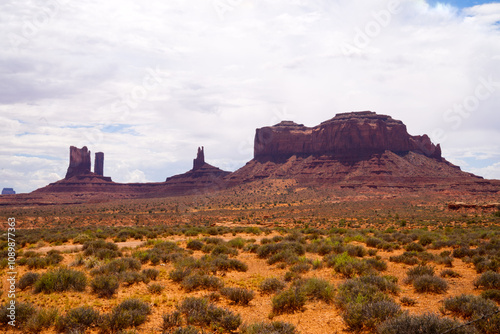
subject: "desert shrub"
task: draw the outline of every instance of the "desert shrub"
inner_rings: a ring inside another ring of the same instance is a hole
[[[124,271],[126,272],[122,272],[119,276],[120,281],[126,286],[131,286],[138,283],[143,282],[147,284],[150,280],[142,274],[134,271]]]
[[[295,327],[295,326],[289,323],[279,321],[268,323],[260,322],[262,323],[256,323],[243,327],[240,334],[298,334],[298,332]]]
[[[188,268],[179,268],[172,270],[169,274],[169,278],[173,281],[179,283],[181,282],[192,273],[192,270]]]
[[[327,303],[330,303],[334,300],[335,290],[334,286],[327,281],[323,279],[317,278],[309,278],[311,279],[297,281],[297,282],[293,284],[304,292],[308,299],[315,300],[321,300]]]
[[[47,268],[47,267],[49,264],[46,258],[38,257],[31,257],[29,258],[28,258],[26,263],[28,267],[28,269],[42,269]]]
[[[15,307],[15,324],[22,329],[32,316],[36,314],[37,310],[31,303],[27,302],[16,302]],[[0,310],[0,323],[6,326],[8,325],[8,322],[12,320],[8,317],[12,312],[7,308],[11,306],[9,302],[4,303],[6,304],[1,305]]]
[[[405,250],[409,252],[421,252],[425,251],[425,248],[420,244],[412,242],[413,243],[410,243],[405,246]]]
[[[225,272],[233,270],[240,272],[246,272],[248,269],[248,265],[241,261],[237,259],[231,259],[224,255],[220,255],[215,257],[203,257],[202,260],[206,262],[205,266],[212,272],[215,274],[218,270],[219,271]]]
[[[32,272],[27,272],[20,278],[18,283],[18,287],[22,290],[26,289],[28,287],[33,286],[40,276],[40,274]]]
[[[173,331],[172,333],[175,334],[205,334],[200,332],[196,327],[190,325],[185,327],[180,327]]]
[[[68,311],[65,316],[58,318],[56,324],[56,328],[58,332],[73,333],[83,333],[89,328],[96,326],[100,317],[99,312],[95,310],[91,307],[83,306]]]
[[[201,240],[195,239],[193,240],[189,240],[187,243],[186,247],[187,249],[196,250],[200,250],[203,248],[204,244]]]
[[[311,264],[305,261],[300,261],[300,262],[290,267],[290,271],[298,273],[305,273],[311,270],[312,266]]]
[[[147,278],[151,280],[155,280],[158,278],[159,274],[159,270],[151,268],[146,269],[142,270],[142,275]]]
[[[86,287],[87,283],[87,279],[84,273],[79,271],[74,270],[65,268],[59,268],[55,270],[47,272],[41,275],[39,279],[35,282],[34,289],[34,293],[45,292],[43,293],[61,292],[70,290],[79,291],[84,291]]]
[[[51,327],[55,323],[58,318],[58,309],[39,309],[33,314],[25,324],[23,328],[26,332],[33,333],[39,333]]]
[[[362,277],[353,279],[349,279],[342,283],[338,287],[338,292],[336,298],[336,303],[341,309],[345,309],[350,303],[357,303],[362,304],[379,301],[388,300],[392,300],[388,295],[384,293],[382,289],[387,289],[387,291],[394,290],[394,288],[390,288],[390,280],[383,278],[381,279],[388,281],[385,283],[373,278],[377,276],[373,276],[366,278]]]
[[[254,253],[256,253],[258,248],[259,248],[259,245],[258,245],[254,243],[250,244],[247,244],[244,248],[243,250],[247,252]]]
[[[367,255],[368,254],[366,249],[362,246],[358,245],[353,245],[349,244],[345,246],[346,248],[346,252],[347,252],[349,256],[358,257],[363,257]]]
[[[118,274],[122,273],[126,271],[135,271],[140,270],[141,266],[141,262],[139,260],[132,258],[118,258],[120,259],[115,259],[106,264],[92,270],[91,273],[93,275],[107,275]]]
[[[56,250],[49,250],[46,256],[47,261],[49,265],[53,265],[58,264],[63,261],[64,257],[62,256],[60,251]]]
[[[110,275],[98,275],[91,281],[90,285],[93,293],[95,293],[101,298],[109,298],[113,296],[117,291],[119,287],[119,282],[116,276]]]
[[[305,254],[305,247],[301,244],[297,242],[284,241],[277,243],[270,243],[261,245],[257,250],[257,254],[259,258],[268,258],[275,254],[285,250],[289,250],[297,256],[301,256]]]
[[[414,265],[419,263],[420,262],[416,255],[417,254],[415,254],[411,252],[406,252],[398,256],[390,256],[389,261],[397,263],[403,263],[409,265]]]
[[[164,288],[161,284],[155,283],[152,284],[148,286],[148,290],[150,293],[157,294],[161,294]]]
[[[491,290],[486,290],[481,293],[481,296],[482,298],[492,300],[498,303],[500,303],[500,290],[494,289],[489,289]]]
[[[405,296],[400,298],[400,303],[405,306],[413,306],[417,304],[417,301],[409,297],[408,297]]]
[[[226,309],[220,308],[208,302],[206,299],[194,297],[188,297],[181,302],[177,307],[178,311],[185,316],[188,324],[208,327],[209,326],[215,328],[222,328],[228,331],[234,331],[241,325],[241,317],[232,313],[232,312]]]
[[[411,284],[417,277],[425,275],[430,276],[434,276],[434,268],[426,265],[419,265],[409,269],[406,273],[407,277],[404,282],[407,284]]]
[[[370,237],[366,239],[366,244],[368,247],[379,248],[383,242],[383,241],[377,238],[373,237]]]
[[[342,275],[343,277],[350,278],[356,275],[368,274],[372,271],[371,267],[367,264],[366,260],[361,260],[350,256],[346,252],[336,255],[327,255],[324,259],[324,261],[328,267],[333,267],[334,271]]]
[[[223,244],[221,245],[217,245],[212,249],[211,254],[215,256],[222,254],[235,256],[238,255],[238,251],[236,249],[228,247],[227,245]]]
[[[476,288],[496,289],[500,289],[500,274],[492,271],[487,271],[474,280],[474,284]]]
[[[444,269],[446,270],[442,270],[440,274],[440,277],[447,278],[447,277],[456,278],[461,277],[461,275],[455,271],[450,269]]]
[[[221,288],[220,290],[220,294],[233,302],[233,303],[243,305],[248,305],[251,300],[255,297],[255,293],[251,290],[243,289],[245,288],[231,287],[227,287],[225,288]]]
[[[419,236],[419,241],[418,241],[420,245],[425,246],[432,244],[432,243],[434,240],[434,238],[427,234],[426,234]]]
[[[97,240],[93,241],[88,241],[84,243],[82,248],[84,256],[88,256],[92,255],[100,259],[109,259],[119,257],[122,255],[118,248],[116,244],[110,242],[106,242],[103,240]]]
[[[456,334],[477,334],[478,332],[472,326],[459,327],[463,323],[446,318],[441,318],[435,314],[414,315],[404,314],[401,316],[387,320],[377,327],[377,333],[380,334],[430,334],[443,333],[453,328],[457,328],[451,333]]]
[[[162,330],[165,331],[171,330],[172,328],[182,326],[183,321],[181,313],[179,311],[176,311],[169,313],[162,316],[163,319]]]
[[[366,275],[368,276],[362,276],[356,279],[358,281],[365,284],[369,284],[374,286],[380,291],[385,293],[396,294],[399,292],[399,288],[397,284],[397,280],[391,276]]]
[[[350,303],[343,309],[342,318],[349,329],[357,331],[364,329],[362,328],[372,329],[376,327],[377,325],[390,318],[396,317],[402,313],[400,306],[391,300],[382,300],[366,303]]]
[[[378,271],[383,271],[387,270],[387,263],[379,257],[375,257],[377,258],[370,258],[365,260],[368,265],[374,269]]]
[[[440,277],[428,275],[424,275],[413,278],[413,286],[416,292],[421,293],[421,292],[434,293],[445,293],[449,287],[446,281]]]
[[[443,305],[444,309],[454,314],[466,319],[474,318],[495,312],[497,310],[497,306],[493,301],[471,295],[467,295],[461,294],[463,295],[447,298],[443,301]]]
[[[111,313],[106,315],[101,318],[101,324],[100,322],[101,331],[109,331],[114,332],[131,327],[139,326],[147,320],[147,316],[152,312],[148,304],[137,299],[127,299],[112,309]]]
[[[245,245],[245,240],[239,237],[237,238],[235,238],[228,241],[227,244],[228,246],[239,249],[243,249]]]
[[[476,251],[468,248],[462,247],[461,247],[453,250],[452,255],[452,257],[457,258],[471,257],[475,255]]]
[[[188,292],[195,291],[193,290],[203,289],[216,290],[220,288],[224,285],[223,281],[219,278],[214,276],[198,274],[194,274],[184,278],[181,283],[181,286]]]
[[[289,249],[284,249],[270,256],[267,260],[267,264],[272,265],[279,262],[288,264],[292,264],[297,262],[299,261],[299,257],[293,250]]]
[[[299,288],[300,287],[296,287],[284,291],[276,295],[272,299],[272,310],[273,314],[292,313],[302,310],[306,302],[307,298],[304,290]]]
[[[261,282],[260,287],[260,291],[265,294],[275,293],[280,291],[284,289],[287,285],[282,281],[277,278],[266,278]]]

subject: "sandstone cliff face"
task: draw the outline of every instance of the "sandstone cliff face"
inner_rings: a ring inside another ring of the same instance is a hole
[[[373,154],[379,154],[387,150],[403,154],[411,151],[437,159],[441,159],[441,150],[439,145],[433,145],[427,135],[419,136],[412,136],[407,133],[406,127],[402,122],[385,115],[379,115],[373,112],[366,111],[340,114],[331,119],[311,128],[287,120],[274,126],[257,129],[255,138],[254,159],[260,161],[284,162],[293,155],[302,157],[327,155],[343,161],[358,161],[366,158]]]
[[[85,146],[80,149],[74,146],[70,146],[70,161],[65,178],[68,179],[74,176],[89,174],[90,173],[91,163],[90,152],[86,146]]]

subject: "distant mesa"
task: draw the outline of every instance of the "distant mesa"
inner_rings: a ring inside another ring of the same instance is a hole
[[[12,195],[16,194],[16,193],[13,188],[3,188],[2,193],[0,194],[5,195]]]
[[[227,172],[207,163],[203,146],[198,148],[192,169],[184,173],[166,178],[165,182],[143,183],[117,183],[104,176],[104,152],[95,153],[94,172],[91,171],[91,153],[87,147],[70,147],[70,161],[65,178],[33,192],[47,198],[48,194],[62,194],[57,198],[72,198],[84,201],[94,198],[118,198],[159,197],[207,193],[265,179],[288,179],[301,186],[328,187],[336,190],[353,189],[357,195],[373,191],[379,194],[393,194],[399,191],[435,192],[460,194],[464,192],[473,193],[496,194],[500,193],[500,180],[488,180],[462,171],[442,157],[440,144],[433,144],[427,135],[415,136],[408,134],[406,126],[401,121],[369,111],[336,114],[333,118],[313,127],[309,127],[290,121],[283,121],[275,125],[256,129],[254,144],[254,157],[241,168],[234,172]]]
[[[254,146],[254,159],[260,161],[284,161],[293,156],[321,156],[326,155],[342,161],[358,161],[385,151],[391,151],[398,154],[404,154],[411,151],[433,158],[441,159],[441,149],[439,145],[433,145],[427,135],[419,136],[412,136],[408,134],[406,127],[401,121],[395,120],[386,115],[381,115],[368,111],[337,114],[335,117],[316,126],[311,128],[289,121],[284,121],[273,126],[257,129]]]

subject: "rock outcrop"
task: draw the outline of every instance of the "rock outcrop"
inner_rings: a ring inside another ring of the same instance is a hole
[[[498,184],[465,172],[442,158],[440,146],[432,143],[427,135],[419,136],[411,136],[403,123],[388,116],[366,111],[339,114],[315,127],[309,127],[289,121],[284,121],[273,126],[257,129],[255,137],[254,158],[244,166],[227,177],[228,183],[234,185],[264,179],[291,179],[303,185],[358,189],[366,188],[382,190],[386,192],[398,189],[415,189],[437,191],[446,191],[454,189],[462,189],[474,192],[499,192]]]
[[[193,171],[196,170],[200,169],[205,163],[204,152],[204,148],[203,145],[200,149],[200,147],[198,147],[197,156],[194,160],[193,158]]]
[[[359,161],[367,158],[374,154],[379,154],[387,150],[399,154],[405,154],[411,151],[433,158],[441,159],[441,147],[432,143],[427,135],[419,136],[412,136],[408,134],[406,127],[402,122],[385,115],[379,115],[373,112],[366,111],[338,114],[331,119],[311,128],[289,121],[284,121],[271,127],[259,128],[256,132],[254,150],[254,159],[263,162],[267,161],[282,162],[293,156],[303,157],[314,156],[329,156],[341,161]]]
[[[94,169],[94,173],[97,175],[102,176],[104,175],[103,171],[104,172],[103,168],[104,166],[104,153],[102,152],[97,152],[96,154],[95,152]]]
[[[3,195],[12,195],[16,194],[16,193],[13,188],[3,188],[2,192],[0,193]]]
[[[70,146],[70,160],[65,179],[69,179],[75,176],[89,174],[91,173],[91,163],[90,152],[86,146],[85,146],[80,149],[74,146]]]

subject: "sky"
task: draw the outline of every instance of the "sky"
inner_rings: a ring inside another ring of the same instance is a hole
[[[441,143],[444,158],[465,170],[487,178],[500,178],[500,1],[344,0],[151,0],[147,2],[134,0],[3,0],[0,4],[0,187],[13,187],[18,193],[29,192],[63,178],[68,166],[70,146],[87,146],[92,153],[105,152],[104,174],[117,182],[158,182],[191,169],[198,146],[204,146],[206,162],[229,171],[237,170],[252,158],[255,129],[289,120],[312,127],[343,112],[371,110],[403,121],[411,135],[429,134],[434,143]]]

